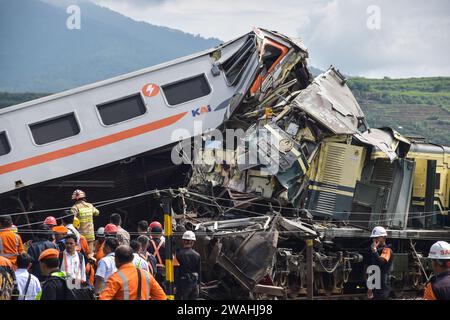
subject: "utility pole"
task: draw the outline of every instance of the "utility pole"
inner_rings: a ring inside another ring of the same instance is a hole
[[[306,255],[307,275],[307,299],[309,300],[313,300],[313,283],[314,279],[313,268],[313,239],[306,239]]]
[[[165,254],[166,258],[165,262],[166,270],[166,280],[167,300],[174,300],[174,277],[173,254],[173,250],[172,243],[173,245],[172,216],[171,203],[172,199],[170,194],[163,194],[161,200],[161,205],[163,209],[164,213],[164,226],[165,248]]]

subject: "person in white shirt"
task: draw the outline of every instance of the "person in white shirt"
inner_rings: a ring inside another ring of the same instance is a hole
[[[107,238],[103,246],[103,249],[105,256],[99,261],[94,280],[95,293],[98,294],[103,290],[108,279],[111,275],[117,271],[115,263],[115,249],[119,246],[119,242],[117,238]]]
[[[77,239],[76,234],[68,234],[65,238],[65,249],[62,253],[60,257],[60,261],[61,265],[60,267],[61,271],[65,272],[67,276],[74,280],[85,282],[86,280],[86,263],[82,254],[76,251]]]
[[[16,279],[19,291],[19,296],[18,300],[35,300],[37,295],[41,290],[41,286],[38,278],[28,272],[32,265],[32,260],[31,256],[26,253],[21,253],[17,258],[17,264],[18,268],[15,272]]]
[[[132,254],[134,255],[133,264],[138,268],[140,268],[147,271],[147,272],[151,272],[149,270],[148,262],[142,257],[139,254],[141,250],[141,244],[140,242],[136,240],[132,240],[130,244],[131,248],[132,248],[134,253]]]

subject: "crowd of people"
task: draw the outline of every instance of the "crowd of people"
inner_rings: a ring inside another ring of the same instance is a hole
[[[93,217],[100,213],[91,203],[87,202],[85,192],[76,189],[71,197],[75,202],[69,213],[58,219],[49,215],[36,229],[34,239],[23,243],[21,236],[9,215],[0,216],[0,299],[39,300],[62,300],[85,299],[116,300],[167,300],[165,284],[165,241],[162,224],[157,221],[150,222],[140,220],[135,238],[123,228],[121,216],[116,213],[110,215],[108,224],[95,230]],[[186,231],[182,237],[183,247],[179,249],[173,257],[175,269],[176,299],[197,299],[199,295],[200,273],[200,256],[193,248],[196,237],[192,231]]]
[[[45,300],[95,299],[106,300],[164,300],[168,298],[166,291],[166,270],[165,241],[162,223],[156,222],[139,221],[135,238],[122,227],[122,217],[116,213],[110,215],[108,224],[95,232],[93,218],[100,213],[91,203],[87,202],[85,192],[76,189],[71,197],[75,202],[69,213],[61,216],[59,225],[56,217],[48,216],[42,224],[37,227],[35,238],[24,244],[18,231],[9,215],[0,216],[0,299]],[[196,238],[194,232],[186,231],[182,237],[182,247],[178,249],[172,258],[175,269],[175,298],[181,300],[193,300],[199,297],[201,266],[200,256],[193,248]],[[373,229],[371,236],[370,257],[372,266],[377,266],[380,271],[380,286],[368,290],[368,297],[375,299],[388,299],[391,293],[390,282],[390,273],[394,255],[390,246],[387,242],[387,231],[380,225]],[[424,295],[425,300],[450,300],[450,244],[444,241],[438,241],[430,249],[429,256],[435,276],[426,285]]]

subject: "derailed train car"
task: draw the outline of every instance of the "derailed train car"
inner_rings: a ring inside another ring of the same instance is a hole
[[[278,33],[256,28],[251,32],[214,48],[169,62],[17,105],[0,109],[0,213],[38,211],[53,208],[62,208],[70,205],[70,193],[78,187],[86,191],[91,201],[104,201],[133,195],[157,188],[183,186],[189,167],[174,165],[171,160],[172,146],[179,140],[178,131],[183,139],[223,125],[238,107],[253,105],[265,96],[285,91],[290,88],[303,89],[311,82],[311,76],[306,66],[307,51],[300,40],[288,38]],[[125,216],[125,224],[133,229],[140,218],[156,219],[161,212],[157,200],[148,197],[144,199],[116,202],[103,207],[103,213],[120,212]],[[46,212],[29,215],[17,215],[16,225],[22,225],[42,221]],[[196,130],[195,122],[202,122],[202,127]],[[106,218],[100,217],[98,223],[106,223]],[[62,212],[53,212],[57,217]]]
[[[315,295],[326,295],[364,292],[370,230],[377,225],[386,226],[394,254],[392,269],[392,285],[396,294],[411,290],[420,290],[431,272],[424,256],[434,241],[450,238],[450,226],[448,217],[450,190],[450,148],[412,140],[389,128],[372,129],[365,123],[364,115],[339,72],[332,68],[319,76],[304,90],[293,92],[272,104],[264,104],[265,112],[240,114],[235,118],[248,118],[249,127],[236,148],[204,148],[197,157],[204,161],[195,165],[189,187],[204,195],[215,195],[215,203],[223,208],[214,212],[197,203],[195,211],[222,218],[255,213],[286,217],[293,223],[308,227],[310,236],[315,233]],[[243,294],[257,295],[261,292],[278,296],[288,295],[296,297],[305,293],[306,271],[305,244],[305,230],[287,230],[277,222],[272,222],[276,237],[261,230],[259,237],[267,243],[257,246],[262,255],[248,255],[248,242],[253,242],[253,228],[246,230],[250,238],[234,235],[229,229],[228,238],[214,236],[211,240],[215,245],[206,255],[217,254],[218,246],[230,250],[228,255],[235,259],[232,268],[219,258],[216,262],[232,276],[239,270],[242,274],[233,278],[245,288]],[[263,254],[271,250],[276,252],[273,260]],[[248,284],[238,278],[247,278],[254,284],[250,291]],[[220,285],[229,286],[229,280],[222,276]],[[259,274],[252,271],[251,266],[257,266]],[[242,159],[259,159],[250,163]]]

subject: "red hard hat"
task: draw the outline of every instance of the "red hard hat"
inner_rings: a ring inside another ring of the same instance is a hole
[[[51,216],[49,216],[45,218],[44,223],[44,224],[52,226],[56,226],[57,224],[55,217]]]
[[[104,229],[104,233],[106,234],[110,234],[117,233],[118,231],[118,229],[116,225],[111,223],[110,223],[106,225]]]
[[[149,226],[148,231],[152,231],[152,229],[156,227],[162,229],[163,229],[163,227],[161,223],[157,221],[152,221],[154,222],[151,222]]]

